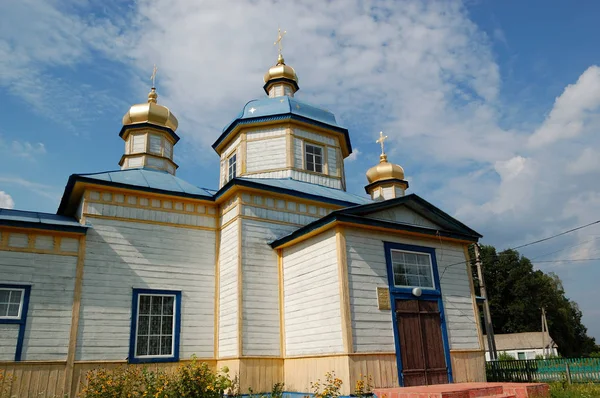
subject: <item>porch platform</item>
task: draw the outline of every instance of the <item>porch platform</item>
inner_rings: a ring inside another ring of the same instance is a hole
[[[386,388],[374,389],[374,394],[379,398],[550,398],[549,385],[540,383],[456,383],[450,384],[408,387]]]

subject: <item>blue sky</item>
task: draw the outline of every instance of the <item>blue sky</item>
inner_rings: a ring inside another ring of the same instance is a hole
[[[504,249],[600,219],[600,73],[599,26],[600,3],[592,1],[512,1],[424,2],[418,1],[276,2],[268,0],[217,2],[190,0],[155,1],[25,0],[0,2],[0,194],[0,205],[22,209],[55,212],[69,174],[115,170],[124,146],[118,135],[122,117],[131,104],[145,102],[153,63],[158,65],[159,102],[168,106],[179,117],[181,140],[175,148],[179,177],[202,187],[217,188],[218,158],[209,146],[248,100],[262,96],[262,75],[276,60],[275,38],[278,24],[289,32],[284,41],[285,60],[296,69],[300,79],[299,99],[320,105],[334,112],[341,123],[349,128],[355,152],[345,163],[350,192],[362,194],[366,170],[378,160],[378,145],[374,142],[381,129],[389,136],[389,159],[404,166],[413,191],[452,214],[484,235],[484,242]],[[579,303],[591,335],[600,340],[600,314],[596,281],[600,279],[600,264],[596,261],[537,263],[542,270],[559,274],[569,297]],[[596,226],[523,250],[524,255],[541,260],[600,258],[600,227]]]

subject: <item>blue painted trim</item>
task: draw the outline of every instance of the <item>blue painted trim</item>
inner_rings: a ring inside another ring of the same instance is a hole
[[[15,351],[15,361],[21,361],[23,344],[24,344],[25,331],[29,305],[31,289],[31,285],[7,284],[0,284],[0,288],[19,289],[24,289],[23,305],[21,309],[21,317],[18,319],[0,319],[0,324],[15,324],[19,325],[19,329]]]
[[[398,372],[398,379],[400,386],[404,386],[402,367],[400,340],[398,332],[396,313],[396,300],[420,300],[437,301],[440,313],[442,337],[443,341],[445,357],[448,371],[448,379],[451,384],[453,381],[453,376],[448,335],[444,308],[437,262],[434,248],[390,242],[384,242],[386,264],[390,293],[392,316],[393,327],[396,351],[396,357]],[[391,258],[391,249],[426,253],[431,256],[432,266],[434,281],[434,289],[422,289],[422,295],[418,297],[413,296],[411,288],[399,288],[394,286],[393,273]]]
[[[132,292],[132,310],[131,315],[130,338],[128,362],[133,364],[138,363],[179,362],[180,331],[181,329],[181,291],[169,290],[147,289],[138,289],[134,288]],[[135,358],[135,350],[136,332],[137,326],[136,322],[137,318],[137,311],[140,294],[167,295],[175,295],[175,314],[174,343],[173,355],[169,357],[151,358]]]

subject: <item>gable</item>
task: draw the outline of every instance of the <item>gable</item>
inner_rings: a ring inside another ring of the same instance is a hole
[[[442,229],[439,225],[426,218],[404,205],[397,205],[399,206],[364,214],[363,217],[387,221],[407,224],[439,230]]]

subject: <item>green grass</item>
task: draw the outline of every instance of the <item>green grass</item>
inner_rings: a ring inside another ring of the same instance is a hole
[[[554,383],[550,384],[550,388],[551,398],[600,398],[600,384],[577,384],[569,385],[565,383]]]

